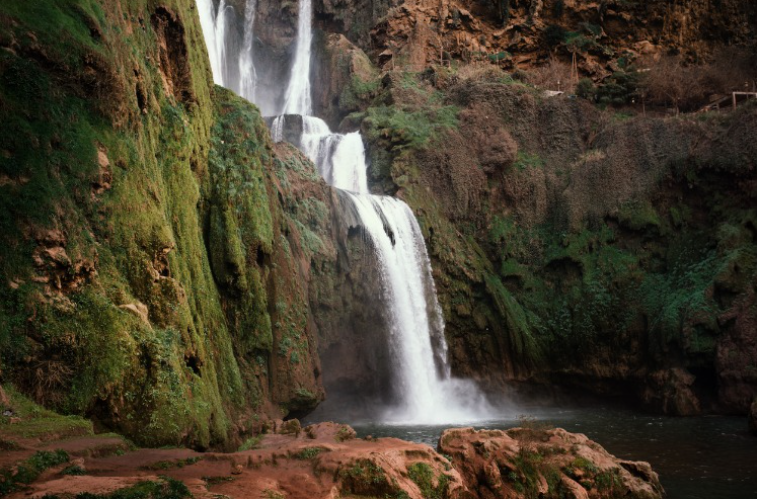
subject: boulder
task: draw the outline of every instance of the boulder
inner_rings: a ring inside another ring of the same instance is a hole
[[[757,435],[757,396],[752,403],[749,410],[748,419],[748,425],[750,430],[753,434]]]
[[[662,498],[664,492],[657,475],[648,463],[619,460],[583,434],[570,433],[562,429],[548,429],[535,426],[508,430],[476,430],[472,428],[447,429],[443,432],[438,445],[438,452],[450,457],[453,466],[461,476],[471,498],[554,497],[588,498],[593,497]]]

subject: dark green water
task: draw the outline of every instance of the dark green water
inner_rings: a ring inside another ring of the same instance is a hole
[[[677,418],[649,415],[617,408],[592,407],[575,409],[524,408],[521,412],[572,432],[583,433],[619,458],[648,461],[658,473],[669,499],[736,499],[757,498],[757,437],[748,434],[745,418],[714,416]],[[414,426],[392,425],[355,421],[341,421],[352,425],[360,436],[395,437],[436,446],[441,430],[451,426]],[[494,429],[506,429],[518,426],[517,417],[508,417],[499,420],[463,425]]]

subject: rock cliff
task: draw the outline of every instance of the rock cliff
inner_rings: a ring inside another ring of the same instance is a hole
[[[362,115],[362,129],[370,144],[374,188],[396,193],[414,207],[423,228],[436,271],[435,276],[447,323],[451,359],[458,374],[488,379],[501,389],[520,380],[555,383],[606,394],[636,393],[639,400],[670,414],[695,414],[705,410],[745,413],[757,387],[749,366],[755,361],[754,292],[756,282],[753,193],[755,179],[754,146],[749,137],[756,127],[754,105],[729,114],[673,118],[625,115],[564,97],[545,97],[543,93],[498,71],[477,67],[452,70],[441,68],[413,74],[390,72],[383,78],[374,103]]]
[[[317,326],[309,303],[331,304],[333,289],[320,282],[321,298],[312,284],[314,271],[323,274],[336,265],[350,227],[332,228],[331,219],[341,201],[292,146],[273,146],[257,108],[213,84],[194,1],[178,0],[156,4],[82,1],[42,7],[16,2],[0,6],[0,103],[4,118],[0,127],[0,190],[2,246],[0,257],[0,376],[48,407],[93,418],[98,426],[117,430],[146,445],[186,444],[199,448],[228,446],[259,428],[262,420],[311,411],[324,396],[317,346]]]

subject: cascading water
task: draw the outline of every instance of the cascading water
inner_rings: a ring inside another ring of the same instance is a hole
[[[215,83],[231,89],[252,102],[256,100],[256,86],[257,76],[254,61],[254,28],[257,0],[246,0],[242,26],[242,35],[241,40],[237,33],[237,24],[240,17],[232,5],[225,0],[221,0],[216,6],[212,0],[196,0]]]
[[[430,264],[420,228],[412,212],[404,202],[388,197],[359,194],[351,194],[365,228],[373,242],[382,270],[384,292],[390,305],[392,349],[399,366],[402,400],[400,407],[389,409],[384,416],[388,422],[427,424],[460,422],[483,418],[490,414],[487,402],[472,382],[452,378],[446,358],[446,345],[443,321],[432,278]],[[439,345],[435,362],[432,338]]]
[[[257,0],[247,0],[245,8],[245,16],[243,42],[239,56],[239,82],[238,86],[240,95],[252,102],[256,102],[256,93],[255,95],[257,77],[253,58],[254,56],[253,46],[254,39],[253,30],[255,22],[255,15],[257,7]]]
[[[312,14],[312,0],[300,0],[299,5],[298,30],[295,58],[286,95],[284,108],[282,114],[298,114],[309,117],[312,113],[312,106],[310,82],[310,70],[312,39],[312,28],[311,24]]]
[[[426,424],[462,422],[488,418],[491,411],[485,398],[471,381],[452,378],[447,360],[447,347],[444,335],[444,324],[431,273],[431,266],[418,222],[409,207],[402,201],[390,197],[370,195],[367,185],[365,151],[360,133],[334,134],[323,120],[310,115],[312,111],[310,76],[312,36],[312,0],[300,0],[296,52],[289,83],[284,98],[283,112],[272,122],[271,131],[274,141],[283,140],[288,119],[301,119],[302,131],[297,146],[315,163],[324,179],[333,187],[347,191],[361,219],[365,231],[370,239],[380,266],[382,293],[389,307],[391,348],[399,373],[397,390],[402,402],[396,407],[388,408],[383,418],[388,422]],[[204,19],[203,24],[210,52],[220,44],[219,13],[215,19]],[[212,0],[197,0],[202,14],[213,13]],[[244,69],[239,74],[254,79],[254,71]],[[214,75],[225,64],[213,60]],[[217,50],[211,57],[221,58],[223,51]],[[254,89],[255,81],[246,84]],[[245,23],[251,21],[247,14]]]

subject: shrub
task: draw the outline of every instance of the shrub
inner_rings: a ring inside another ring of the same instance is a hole
[[[568,31],[564,28],[560,26],[556,25],[548,25],[544,30],[543,34],[546,45],[553,48],[561,44],[566,42],[568,35]]]
[[[31,483],[38,478],[40,474],[49,468],[68,462],[69,458],[68,454],[64,451],[60,450],[54,451],[39,451],[17,466],[15,470],[8,469],[0,470],[0,497],[11,493],[25,485]]]
[[[621,105],[631,103],[640,93],[641,80],[639,72],[633,71],[627,71],[621,70],[614,73],[603,82],[596,90],[596,98],[598,102],[604,104]]]
[[[294,459],[304,460],[308,460],[315,459],[318,455],[326,450],[326,449],[319,447],[307,447],[292,455]]]
[[[581,78],[578,83],[576,89],[576,95],[581,98],[589,100],[595,100],[596,90],[594,84],[592,80],[588,78]]]

